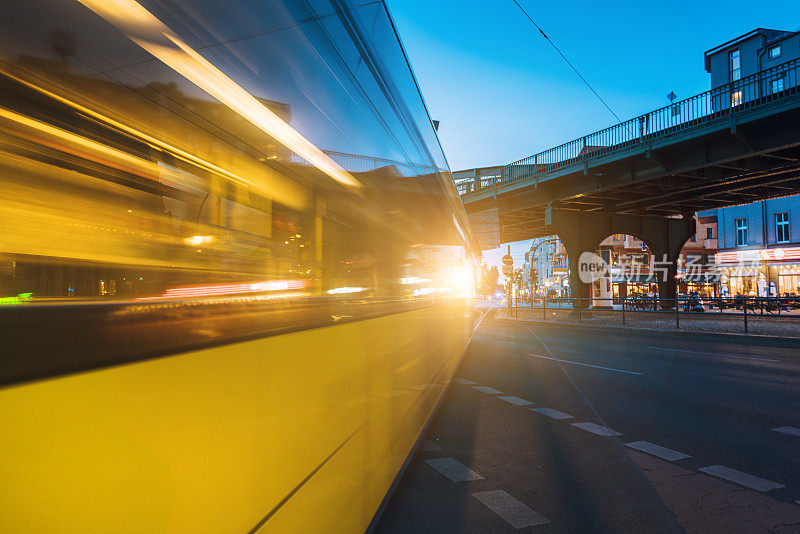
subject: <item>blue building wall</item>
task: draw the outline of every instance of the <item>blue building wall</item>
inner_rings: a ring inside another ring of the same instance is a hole
[[[789,244],[795,244],[800,243],[800,195],[774,199],[743,205],[703,211],[697,214],[702,217],[716,216],[718,229],[718,249],[745,248],[762,248],[766,246],[778,245],[777,240],[775,214],[785,212],[789,214]],[[748,240],[746,247],[736,247],[736,225],[735,221],[740,218],[747,218]]]

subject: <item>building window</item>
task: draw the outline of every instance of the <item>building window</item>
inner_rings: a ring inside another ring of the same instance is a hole
[[[789,223],[788,212],[784,212],[780,213],[775,213],[776,229],[776,243],[789,243]]]
[[[742,90],[738,90],[731,93],[731,107],[739,106],[742,102]]]
[[[740,218],[735,220],[736,236],[736,246],[747,246],[748,237],[747,218]]]
[[[708,236],[705,238],[709,239],[713,239],[713,229],[710,227],[709,227],[705,230],[707,230],[706,235]]]
[[[769,50],[769,58],[772,59],[779,57],[781,54],[781,45],[775,45],[777,46],[770,47]]]
[[[697,238],[696,240],[696,233],[694,234],[690,237],[690,242],[696,242]]]
[[[731,82],[739,80],[741,78],[741,74],[740,49],[736,49],[729,53],[730,78]]]
[[[775,93],[780,92],[784,90],[784,78],[782,75],[780,78],[772,80],[771,83],[771,93]]]

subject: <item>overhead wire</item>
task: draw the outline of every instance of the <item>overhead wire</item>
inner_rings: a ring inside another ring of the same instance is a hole
[[[534,20],[523,6],[516,0],[512,0],[525,16],[536,28],[544,38],[555,50],[573,70],[583,82],[600,101],[611,114],[621,123],[623,122],[607,103],[567,57]]]

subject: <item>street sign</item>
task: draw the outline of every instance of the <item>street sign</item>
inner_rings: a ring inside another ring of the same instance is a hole
[[[504,264],[502,267],[502,273],[507,276],[511,275],[513,271],[513,266],[508,264]]]
[[[513,264],[513,259],[511,255],[505,255],[502,259],[503,264],[508,266],[512,266]]]

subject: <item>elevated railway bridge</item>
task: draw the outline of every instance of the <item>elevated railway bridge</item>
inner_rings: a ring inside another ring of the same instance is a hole
[[[800,193],[800,60],[794,60],[775,67],[505,165],[454,173],[460,195],[475,233],[483,248],[491,248],[503,243],[555,234],[563,240],[570,258],[571,283],[576,296],[589,297],[589,287],[577,279],[577,259],[583,251],[594,251],[602,240],[612,233],[631,234],[643,240],[658,258],[667,257],[673,266],[683,245],[695,232],[693,214],[698,211]],[[660,294],[674,294],[674,271],[658,284]],[[783,91],[771,92],[772,80],[784,79]]]

